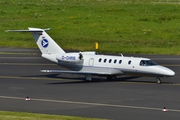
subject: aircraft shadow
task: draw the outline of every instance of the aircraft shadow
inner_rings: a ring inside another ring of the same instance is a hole
[[[152,81],[141,80],[137,78],[141,78],[141,76],[121,76],[117,78],[110,80],[108,80],[104,77],[95,77],[91,80],[93,81],[85,81],[85,77],[82,75],[77,75],[73,77],[73,76],[66,75],[66,76],[59,74],[45,74],[47,75],[42,75],[26,76],[21,76],[24,77],[32,77],[43,78],[41,79],[46,78],[44,79],[48,78],[52,78],[53,82],[45,83],[48,84],[77,84],[84,83],[88,84],[90,83],[107,82],[120,82],[133,83],[131,82],[135,83],[156,84],[157,84],[156,80],[153,80],[154,78],[153,79],[152,77]],[[171,82],[163,82],[160,84],[174,84]],[[58,79],[61,79],[61,81],[58,81]],[[53,81],[56,80],[57,82]],[[69,81],[66,81],[67,80]]]
[[[147,78],[146,77],[138,76],[126,76],[124,77],[119,77],[120,80],[117,82],[123,82],[130,83],[134,82],[132,83],[140,83],[149,84],[147,83],[152,84],[157,84],[157,82],[155,78],[151,77],[152,78],[149,78],[153,80],[146,80]],[[165,82],[162,80],[161,84],[175,84],[171,82]],[[141,79],[136,79],[139,78],[145,78],[143,80]]]

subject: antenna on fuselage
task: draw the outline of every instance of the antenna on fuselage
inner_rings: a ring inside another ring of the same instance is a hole
[[[124,57],[122,53],[118,53],[122,56],[120,57]]]

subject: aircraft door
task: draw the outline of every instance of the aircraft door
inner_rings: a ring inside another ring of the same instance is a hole
[[[89,61],[89,66],[93,66],[94,64],[94,58],[90,58]]]
[[[136,61],[129,60],[128,63],[129,68],[130,68],[132,73],[136,73],[137,71],[136,66],[135,68],[136,62]]]

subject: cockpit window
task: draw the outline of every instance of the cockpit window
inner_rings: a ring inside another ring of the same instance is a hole
[[[140,66],[153,66],[158,64],[151,60],[141,60],[140,62]]]

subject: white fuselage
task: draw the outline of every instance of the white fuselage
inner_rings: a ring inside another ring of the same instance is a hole
[[[99,71],[100,73],[104,72],[104,74],[111,75],[116,75],[129,74],[147,76],[166,77],[170,76],[174,76],[175,73],[171,70],[165,67],[158,65],[140,65],[141,60],[150,61],[150,59],[144,58],[127,57],[117,56],[99,55],[84,55],[84,59],[83,66],[81,70],[82,71],[93,71],[98,73]]]
[[[78,53],[65,53],[67,54],[66,59],[60,59],[60,57],[62,58],[65,56],[58,56],[58,58],[56,54],[53,58],[52,55],[49,58],[45,57],[45,58],[57,63],[57,64],[70,70],[82,72],[86,74],[98,75],[115,75],[113,76],[129,74],[131,75],[144,76],[164,77],[169,77],[174,76],[175,73],[171,69],[158,65],[151,60],[146,58],[130,57],[119,56],[105,55],[91,54],[83,53],[82,51],[82,56],[83,56],[81,60],[77,59],[70,59],[75,57],[74,56],[80,54]],[[142,64],[140,63],[146,61],[144,62],[148,61],[150,63],[148,64]]]

